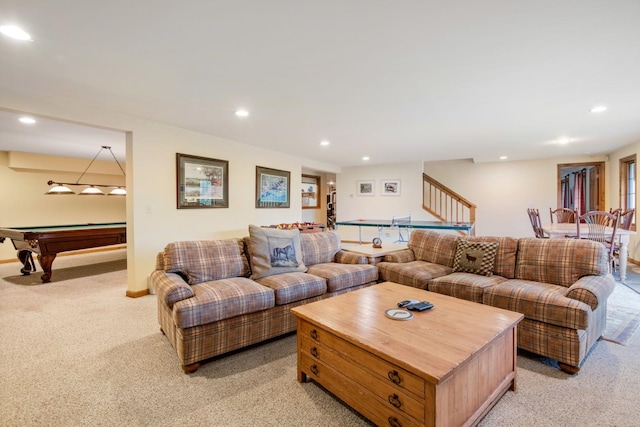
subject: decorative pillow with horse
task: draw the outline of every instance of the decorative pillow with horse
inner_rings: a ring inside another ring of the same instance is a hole
[[[249,225],[249,251],[252,274],[250,278],[255,280],[264,277],[272,275],[290,272],[306,272],[307,268],[303,262],[299,230],[286,230],[270,228],[264,228],[254,225]]]
[[[487,276],[492,276],[498,246],[498,242],[472,242],[459,238],[457,243],[457,247],[455,255],[453,268],[455,272],[464,272]]]

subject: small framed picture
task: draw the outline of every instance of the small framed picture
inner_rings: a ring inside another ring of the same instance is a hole
[[[375,194],[375,181],[371,180],[363,180],[361,181],[357,181],[357,185],[356,194],[359,196],[374,196]]]
[[[384,196],[400,196],[401,192],[401,180],[397,179],[391,179],[387,180],[381,180],[381,194]]]
[[[229,186],[228,179],[228,161],[189,155],[177,153],[177,209],[202,208],[229,208],[228,190]]]
[[[273,169],[260,166],[256,166],[256,208],[290,208],[290,172],[286,171]]]

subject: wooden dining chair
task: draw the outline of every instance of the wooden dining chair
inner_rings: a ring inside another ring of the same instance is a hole
[[[619,213],[614,214],[604,211],[590,211],[580,216],[577,226],[577,235],[578,239],[586,239],[596,241],[604,245],[607,249],[609,257],[609,264],[610,272],[613,273],[615,265],[615,247],[616,235],[619,219]],[[580,223],[586,224],[588,228],[588,235],[581,235],[580,230]]]
[[[528,208],[527,211],[534,233],[536,238],[547,238],[544,233],[542,227],[539,213],[539,209]]]
[[[631,209],[624,211],[620,210],[619,228],[622,229],[626,230],[630,230],[633,222],[634,212],[635,214],[635,209]]]
[[[550,217],[551,223],[554,223],[554,216],[557,223],[575,223],[578,216],[577,211],[566,208],[560,208],[553,210],[549,207],[550,213]]]
[[[618,227],[620,229],[626,230],[630,230],[632,225],[635,209],[631,209],[624,211],[619,208],[611,212],[615,214],[616,212],[619,214]],[[619,253],[620,245],[619,238],[616,238],[614,242],[614,268],[617,263],[619,263]]]

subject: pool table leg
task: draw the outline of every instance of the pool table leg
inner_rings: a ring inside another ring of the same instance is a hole
[[[33,261],[32,251],[26,250],[18,250],[18,257],[19,261],[24,265],[20,270],[23,275],[30,275],[31,271],[36,271],[35,263]]]
[[[46,283],[50,282],[52,274],[52,264],[57,254],[49,254],[45,255],[38,255],[38,260],[42,268],[44,273],[41,277],[42,283]]]

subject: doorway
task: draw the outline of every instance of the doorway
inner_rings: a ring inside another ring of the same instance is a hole
[[[562,207],[574,210],[578,210],[579,215],[592,210],[604,210],[605,202],[605,177],[604,170],[605,162],[592,162],[590,163],[580,163],[558,164],[557,192],[557,207]]]

